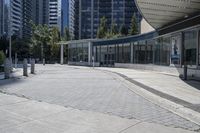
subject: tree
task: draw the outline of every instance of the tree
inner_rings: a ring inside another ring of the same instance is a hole
[[[48,44],[50,40],[50,30],[48,26],[46,25],[37,25],[37,26],[34,24],[32,24],[32,45],[33,43],[32,47],[34,48],[35,46],[35,48],[39,46],[36,45],[40,45],[41,49],[40,48],[41,54],[40,53],[41,60],[45,57],[45,53],[49,52],[47,50],[47,48],[46,50]]]
[[[7,38],[7,35],[2,35],[4,36],[0,37],[0,50],[2,50],[5,54],[7,49],[8,49],[9,43],[9,42]]]
[[[118,33],[117,25],[114,21],[111,26],[111,34],[113,35],[117,35]]]
[[[64,35],[62,38],[63,41],[67,41],[71,40],[71,36],[68,28],[66,27],[65,26]]]
[[[107,19],[104,17],[102,17],[100,21],[100,23],[97,33],[97,38],[105,38],[107,33]]]
[[[1,66],[4,62],[5,58],[4,52],[2,51],[0,51],[0,64]]]
[[[121,28],[120,29],[120,34],[123,36],[127,36],[128,34],[128,28],[124,25],[126,24],[122,24]]]
[[[18,38],[14,40],[13,39],[12,46],[12,52],[13,54],[17,53],[19,58],[21,58],[21,59],[29,57],[30,47],[29,42],[27,40],[23,40],[23,39]]]
[[[134,14],[131,21],[130,32],[129,30],[129,35],[134,35],[138,34],[138,28],[135,15]]]
[[[60,40],[61,42],[60,32],[58,28],[56,27],[52,27],[50,33],[50,50],[51,60],[55,61],[58,57],[59,59],[59,54],[60,46],[57,44]]]

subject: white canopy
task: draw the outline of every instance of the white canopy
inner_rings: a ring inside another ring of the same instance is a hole
[[[136,0],[136,3],[139,9],[143,16],[147,21],[150,25],[151,25],[156,29],[160,28],[178,20],[180,20],[186,18],[192,14],[196,13],[200,13],[200,0]]]

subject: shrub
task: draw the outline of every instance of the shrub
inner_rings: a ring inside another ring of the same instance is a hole
[[[4,62],[5,58],[4,52],[2,51],[0,51],[0,64],[1,66]]]

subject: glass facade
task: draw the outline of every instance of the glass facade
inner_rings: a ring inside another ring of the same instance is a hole
[[[87,62],[87,61],[91,62],[88,55],[90,48],[88,48],[89,44],[91,43],[91,47],[95,62],[100,64],[100,66],[113,66],[117,63],[122,63],[145,64],[153,64],[157,65],[168,66],[183,67],[184,63],[185,63],[190,67],[194,68],[198,68],[200,63],[200,48],[199,39],[200,41],[199,33],[199,29],[194,29],[188,30],[166,35],[160,36],[155,35],[149,36],[151,34],[146,34],[143,36],[136,36],[123,38],[119,39],[103,40],[104,41],[96,40],[91,41],[93,42],[82,43],[76,43],[72,45],[69,45],[69,60],[77,62]]]
[[[67,59],[71,62],[88,62],[88,51],[89,53],[88,48],[88,43],[76,43],[68,45],[69,52],[68,55],[69,58]]]
[[[75,0],[75,39],[81,39],[96,38],[98,28],[100,23],[100,19],[104,16],[107,20],[107,27],[111,27],[112,23],[115,23],[119,29],[123,24],[128,28],[130,27],[132,16],[135,15],[138,26],[138,31],[140,31],[139,26],[142,18],[137,8],[134,0],[85,0],[79,1],[81,0]]]
[[[176,35],[172,36],[171,41],[172,47],[171,52],[172,50],[171,55],[171,65],[180,65],[181,63],[181,42],[182,44],[181,39],[182,39],[180,34],[178,35]]]
[[[198,43],[199,41],[198,46],[198,64],[200,67],[200,31],[198,31]]]
[[[196,65],[196,61],[197,45],[197,31],[188,31],[184,33],[184,44],[185,52],[184,50],[185,54],[185,60],[187,64],[192,65]]]

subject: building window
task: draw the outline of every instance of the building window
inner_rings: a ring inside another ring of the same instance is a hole
[[[147,41],[146,56],[146,63],[148,64],[152,64],[153,62],[153,47],[154,41],[152,40],[148,40],[150,41]]]
[[[123,48],[123,44],[119,44],[118,47],[118,53],[119,51],[118,56],[118,60],[119,58],[118,63],[124,63],[123,57],[124,53]]]
[[[130,60],[131,56],[131,47],[130,43],[126,43],[128,44],[124,44],[124,49],[123,47],[124,52],[122,53],[124,53],[123,57],[124,59],[123,58],[124,62],[125,63],[130,63],[131,58]]]
[[[134,42],[134,47],[133,45],[134,49],[133,47],[134,51],[133,49],[134,57],[134,62],[135,64],[140,62],[138,61],[139,57],[139,47],[138,42]]]
[[[106,60],[107,62],[107,46],[101,46],[101,58],[100,56],[101,61],[100,64],[102,65],[106,65],[107,64]]]
[[[185,58],[186,64],[191,65],[189,66],[194,65],[196,65],[196,60],[197,44],[197,32],[195,31],[188,31],[184,33],[184,45],[185,51],[184,49],[185,54]]]
[[[160,55],[161,57],[160,51],[161,43],[161,39],[159,38],[155,40],[154,53],[154,62],[155,64],[160,65]]]
[[[83,43],[82,48],[83,50],[82,54],[84,55],[82,55],[83,59],[81,59],[85,62],[88,62],[88,43]]]
[[[171,46],[171,38],[169,37],[165,37],[161,39],[162,43],[161,44],[161,50],[160,48],[161,52],[160,50],[161,57],[161,61],[160,59],[161,62],[161,65],[170,65],[170,60]]]
[[[200,67],[200,31],[197,32],[199,32],[198,37],[198,64]]]
[[[178,36],[173,36],[171,40],[171,45],[172,43],[171,47],[172,45],[171,52],[171,65],[180,65],[181,61],[181,35],[176,35]]]
[[[146,59],[146,53],[145,55],[146,51],[146,41],[140,41],[139,44],[138,57],[138,63],[141,64],[145,64],[146,62],[145,57]]]

